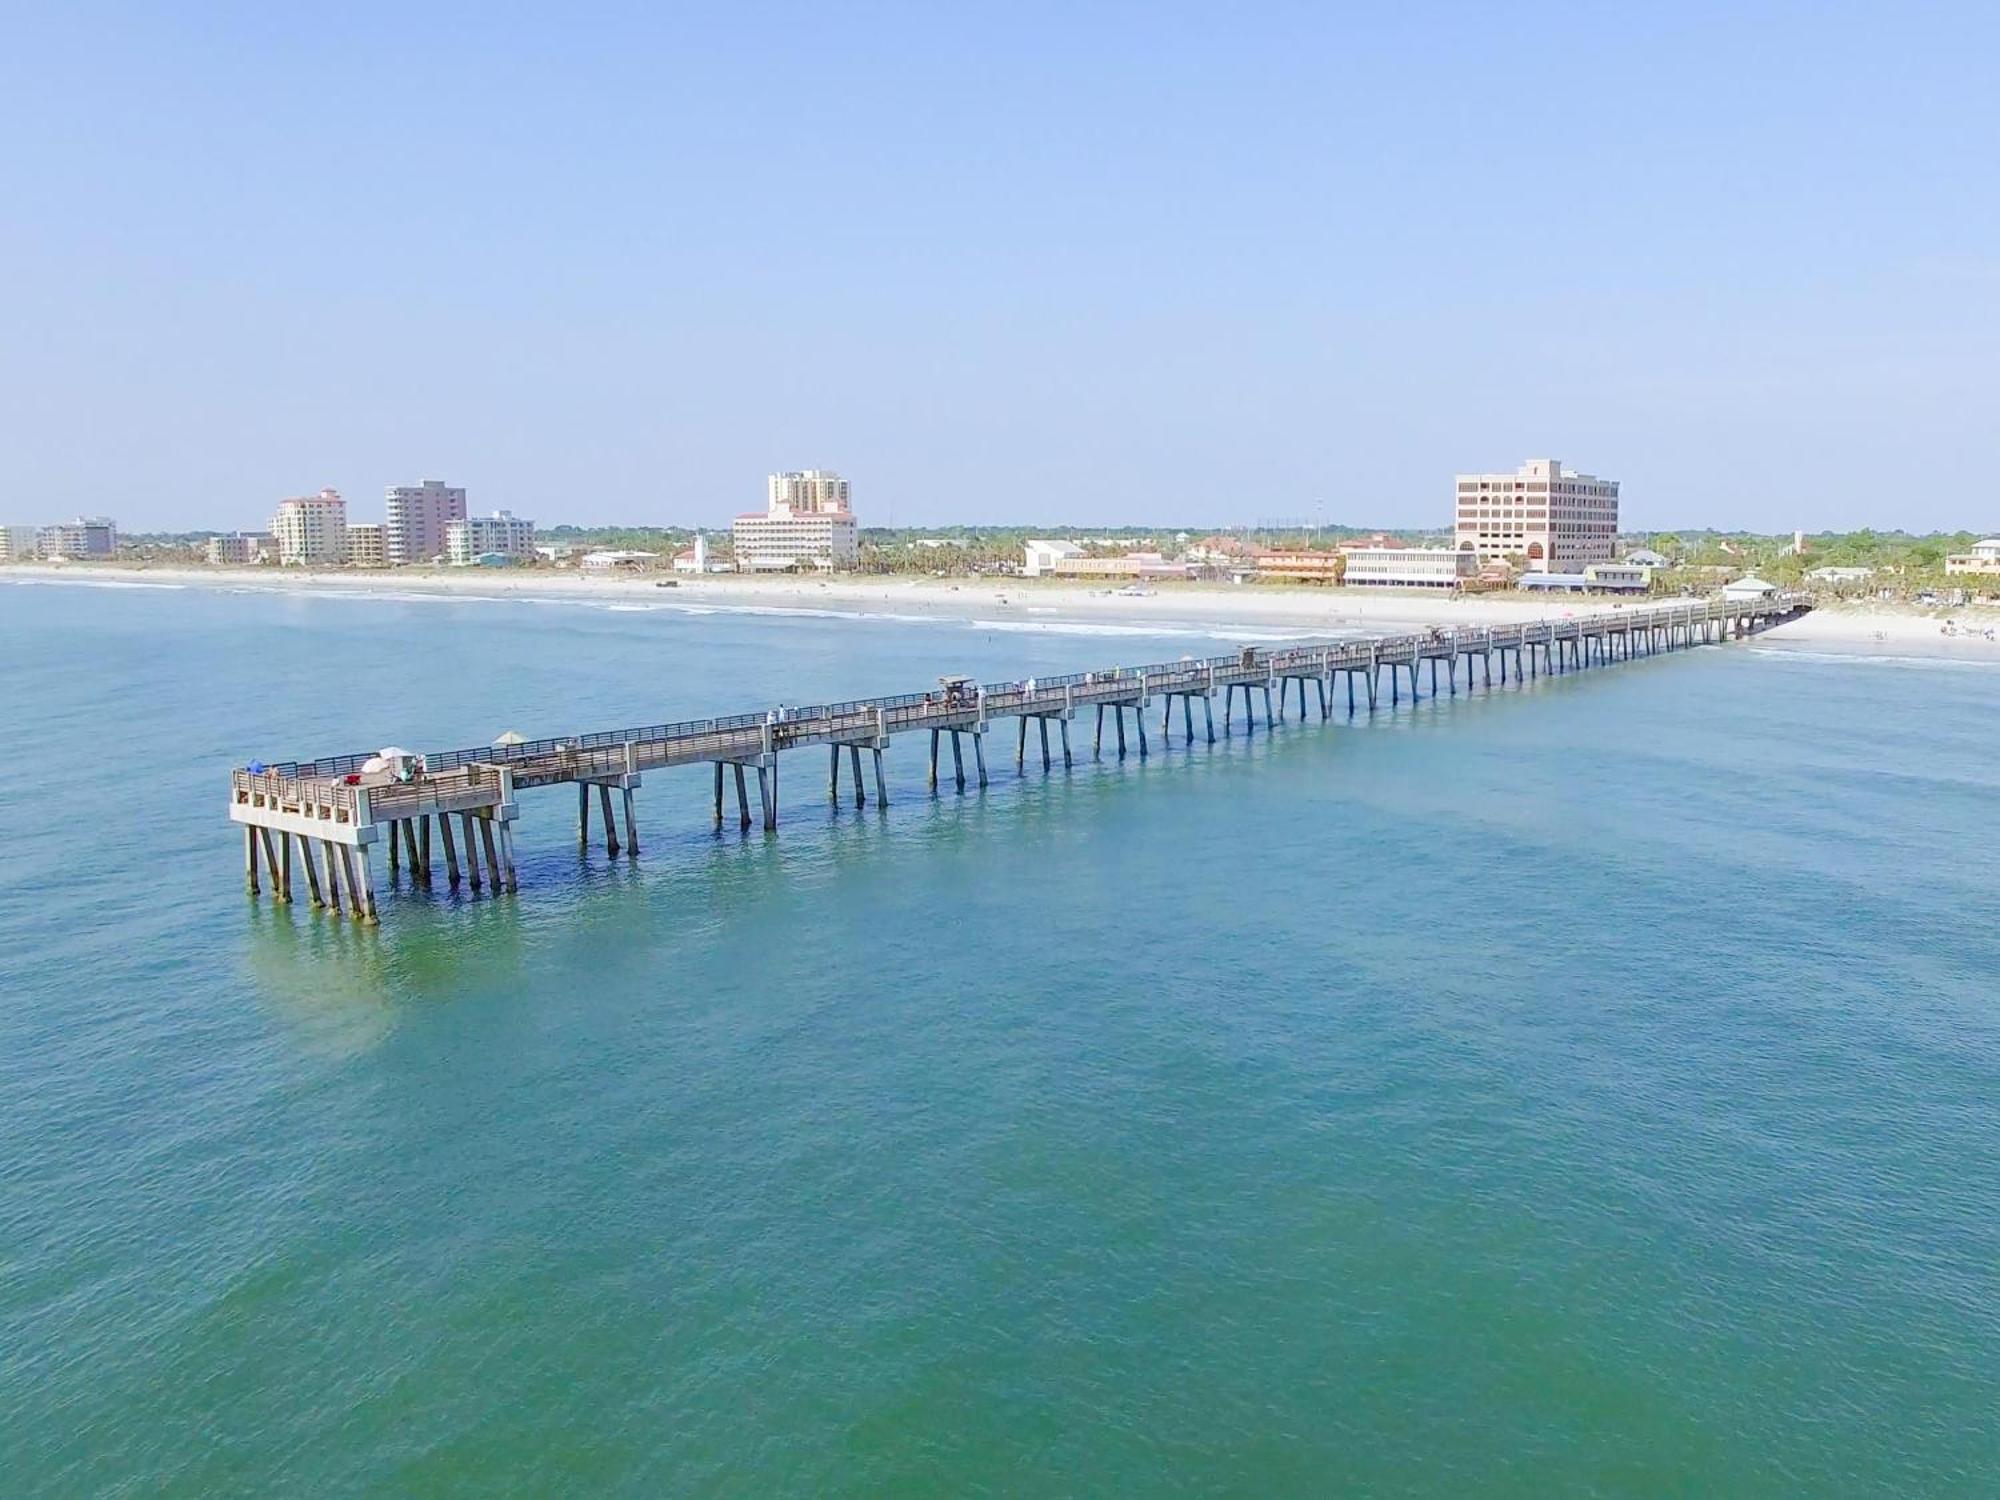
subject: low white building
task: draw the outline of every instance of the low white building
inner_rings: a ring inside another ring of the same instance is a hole
[[[1032,577],[1046,576],[1055,573],[1060,562],[1080,558],[1084,555],[1084,549],[1073,543],[1065,541],[1028,539],[1024,544],[1023,576]]]
[[[1346,552],[1345,584],[1352,586],[1459,589],[1466,580],[1478,577],[1479,557],[1472,549],[1362,547]]]
[[[1780,592],[1777,585],[1750,574],[1723,586],[1722,595],[1726,602],[1755,602],[1770,598]]]
[[[697,532],[690,547],[675,554],[672,565],[676,572],[699,575],[732,571],[732,564],[711,557],[705,534]]]
[[[447,522],[445,529],[446,557],[452,566],[469,566],[488,556],[503,556],[516,560],[529,560],[536,556],[534,522],[516,517],[508,510],[497,510],[491,516],[456,519]]]
[[[596,572],[620,570],[639,570],[655,567],[660,561],[659,554],[640,550],[597,549],[584,553],[579,564],[585,570]]]

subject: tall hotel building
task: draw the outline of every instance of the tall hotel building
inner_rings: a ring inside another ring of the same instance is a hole
[[[466,519],[466,491],[461,487],[450,487],[437,480],[424,480],[420,485],[389,487],[385,501],[384,543],[387,563],[392,567],[430,562],[447,552],[449,523]]]
[[[325,488],[315,496],[286,499],[279,505],[270,527],[282,566],[339,565],[348,561],[345,503],[336,491]]]
[[[1470,550],[1482,561],[1520,557],[1533,572],[1579,572],[1588,564],[1612,562],[1617,551],[1619,482],[1565,470],[1556,459],[1533,459],[1513,474],[1457,475],[1455,543],[1460,551]]]
[[[851,566],[858,561],[858,524],[849,504],[849,482],[831,471],[807,470],[769,476],[767,511],[741,514],[733,521],[732,536],[739,571],[780,571],[800,564],[837,568]]]

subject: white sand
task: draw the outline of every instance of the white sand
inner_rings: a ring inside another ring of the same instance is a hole
[[[382,594],[646,601],[680,605],[1016,620],[1101,622],[1139,629],[1202,623],[1287,634],[1397,629],[1430,624],[1497,624],[1643,606],[1647,601],[1617,601],[1591,596],[1451,596],[1414,591],[1188,583],[1155,584],[1145,597],[1053,580],[985,580],[894,577],[828,579],[719,575],[679,579],[674,590],[657,587],[657,575],[596,576],[554,570],[407,570],[366,572],[108,565],[0,566],[0,581],[94,584],[173,584],[220,589],[349,590]],[[2000,636],[2000,609],[1925,610],[1870,604],[1829,606],[1769,631],[1767,639],[1908,651],[1929,648],[1954,655],[1989,650],[2000,660],[2000,644],[1977,635],[1990,625]],[[1947,618],[1976,633],[1947,638],[1941,631]]]

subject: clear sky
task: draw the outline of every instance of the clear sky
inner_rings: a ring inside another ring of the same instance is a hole
[[[1966,5],[950,5],[34,5],[0,4],[0,520],[108,510],[128,529],[260,524],[281,496],[336,485],[365,519],[387,485],[438,476],[543,522],[715,523],[760,500],[766,471],[820,464],[849,476],[864,523],[1245,521],[1290,515],[1399,526],[1447,521],[1453,475],[1547,456],[1624,481],[1627,526],[2000,526],[2000,6]]]

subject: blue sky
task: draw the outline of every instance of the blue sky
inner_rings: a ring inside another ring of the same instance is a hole
[[[334,484],[367,516],[388,484],[439,476],[542,521],[717,522],[760,499],[767,470],[823,464],[850,476],[864,522],[1222,522],[1317,514],[1358,524],[1443,524],[1454,474],[1547,455],[1624,481],[1626,525],[1994,527],[2000,369],[2000,7],[1976,6],[1012,5],[1,7],[0,88],[0,520],[108,510],[130,528],[253,525],[283,496]]]

